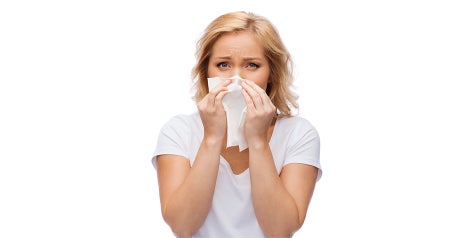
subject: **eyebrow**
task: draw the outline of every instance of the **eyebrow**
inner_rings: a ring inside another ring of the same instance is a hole
[[[218,56],[216,57],[211,57],[211,59],[222,60],[229,60],[233,57],[229,56]],[[259,57],[243,57],[244,61],[262,60],[264,59],[260,57]]]

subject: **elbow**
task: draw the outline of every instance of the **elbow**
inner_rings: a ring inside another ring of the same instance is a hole
[[[277,233],[265,234],[265,237],[268,238],[291,238],[295,232],[285,232],[283,233]]]
[[[289,238],[293,237],[296,232],[302,227],[304,223],[305,217],[300,217],[287,221],[286,225],[276,226],[272,227],[272,228],[268,227],[268,229],[263,229],[265,237],[270,238]]]
[[[164,220],[170,228],[174,235],[178,238],[192,238],[193,235],[197,232],[199,228],[189,224],[185,221],[183,219],[179,219],[179,217],[171,216],[170,216],[165,213],[163,213],[163,218]]]
[[[298,225],[296,230],[299,230],[303,225],[305,221],[305,217],[306,219],[305,213],[304,215],[299,217]]]
[[[181,225],[170,223],[167,222],[167,223],[171,229],[173,234],[178,238],[192,238],[192,237],[197,230],[193,229],[191,229],[185,225]]]
[[[173,229],[172,231],[175,236],[175,237],[180,238],[192,238],[192,234],[191,233],[181,232],[175,232]]]
[[[284,228],[283,226],[276,229],[272,229],[264,230],[264,233],[265,237],[270,238],[290,238],[299,230],[301,226],[299,223],[295,222],[295,223],[288,226]]]

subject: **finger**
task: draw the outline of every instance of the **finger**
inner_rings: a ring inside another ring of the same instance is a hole
[[[219,107],[223,107],[222,101],[224,97],[228,92],[229,91],[220,91],[217,95],[215,99],[215,106]]]
[[[261,100],[263,104],[269,104],[273,105],[273,104],[269,96],[267,95],[266,91],[259,86],[257,84],[250,80],[246,80],[247,85],[251,88],[259,95]]]
[[[264,89],[262,88],[254,82],[251,80],[246,80],[248,79],[244,80],[245,83],[256,92],[260,95],[262,96],[267,95]]]
[[[208,97],[208,106],[213,107],[214,107],[216,102],[216,98],[221,92],[226,91],[227,91],[227,87],[231,82],[231,80],[224,80],[224,81],[220,83],[207,94],[209,95],[205,95]]]
[[[245,89],[243,87],[242,94],[243,96],[246,104],[247,110],[248,111],[253,110],[253,111],[255,110],[255,106],[253,101],[251,97]]]
[[[222,80],[224,81],[217,85],[219,86],[219,85],[223,87],[227,87],[228,85],[232,83],[232,80],[228,79],[224,80]]]
[[[213,88],[210,90],[209,91],[210,94],[214,94],[215,95],[224,89],[226,89],[228,85],[232,82],[231,80],[227,79],[228,80],[224,80],[217,85]]]
[[[254,104],[256,107],[262,105],[263,103],[263,101],[260,94],[247,82],[249,80],[246,80],[242,85],[243,88],[248,94],[254,103]]]
[[[219,91],[223,89],[221,88],[226,88],[228,85],[232,83],[232,81],[228,79],[222,81],[209,91],[211,92],[209,93]]]

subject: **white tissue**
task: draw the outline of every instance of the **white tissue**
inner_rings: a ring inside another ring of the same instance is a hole
[[[245,150],[248,146],[247,142],[244,136],[243,126],[246,115],[246,104],[242,95],[242,89],[241,84],[242,80],[239,76],[235,76],[231,78],[221,78],[217,77],[213,78],[208,78],[208,86],[209,90],[211,90],[224,80],[231,79],[232,83],[227,86],[228,90],[222,101],[223,107],[226,112],[227,122],[227,144],[226,148],[233,146],[239,146],[239,151]]]

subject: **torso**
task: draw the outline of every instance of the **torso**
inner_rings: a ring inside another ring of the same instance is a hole
[[[239,147],[237,146],[231,146],[233,147],[226,148],[221,151],[221,155],[229,164],[234,174],[239,174],[243,172],[249,168],[249,151],[250,150],[246,149],[241,152],[239,151]]]
[[[233,147],[223,148],[221,152],[221,156],[228,162],[234,174],[240,174],[249,168],[249,151],[250,150],[246,149],[240,152],[238,146],[231,146]],[[269,141],[272,135],[274,129],[275,123],[275,118],[268,130],[268,141]]]

